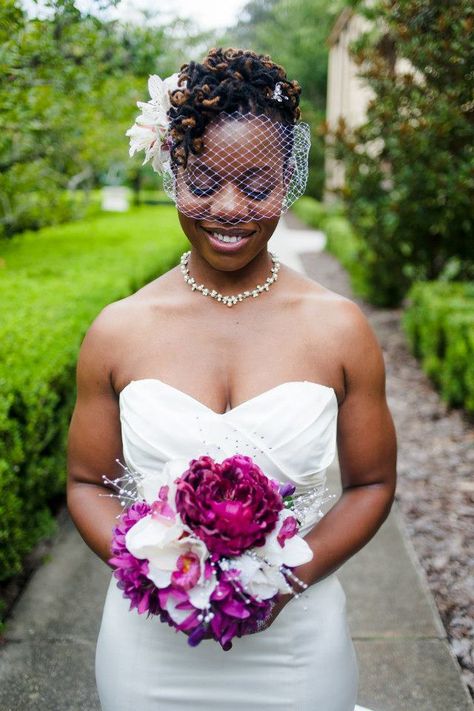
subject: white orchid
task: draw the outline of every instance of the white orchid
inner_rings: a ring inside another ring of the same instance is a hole
[[[240,579],[243,586],[251,596],[263,599],[269,599],[275,596],[279,592],[286,593],[292,590],[285,578],[277,566],[271,566],[258,559],[244,553],[237,558],[230,559],[230,565],[240,571]]]
[[[137,493],[139,500],[144,500],[151,505],[158,497],[159,490],[163,486],[168,486],[168,501],[172,502],[173,508],[176,494],[176,487],[175,480],[181,476],[189,468],[189,458],[180,457],[167,460],[162,468],[147,473],[137,484]]]
[[[166,555],[166,551],[173,549],[173,554],[177,550],[178,540],[185,530],[183,524],[178,516],[168,518],[150,513],[137,521],[127,532],[125,536],[125,544],[130,553],[137,558],[142,559],[154,560],[157,556]]]
[[[171,106],[170,93],[178,88],[178,78],[180,74],[176,73],[162,80],[158,75],[150,75],[148,82],[148,88],[151,99],[147,102],[137,102],[137,106],[141,110],[141,114],[137,117],[133,126],[126,131],[126,135],[130,138],[129,154],[131,158],[137,151],[145,150],[143,165],[150,160],[155,171],[160,173],[164,170],[169,159],[169,147],[167,143],[169,128],[169,121],[168,112]]]
[[[179,574],[183,579],[192,567],[196,570],[196,577],[191,581],[188,591],[189,599],[194,606],[201,609],[207,606],[209,599],[217,584],[217,579],[214,573],[206,578],[206,561],[209,555],[206,545],[200,540],[191,535],[180,537],[187,530],[178,516],[167,519],[160,515],[154,518],[152,513],[139,520],[130,528],[125,537],[125,544],[130,553],[139,559],[148,559],[148,570],[147,577],[159,588],[166,588],[171,584],[173,575]],[[173,601],[169,603],[173,608]]]
[[[241,571],[240,578],[244,586],[250,595],[264,599],[270,599],[279,592],[288,593],[293,590],[280,570],[280,566],[294,567],[306,563],[312,559],[313,553],[306,541],[298,535],[293,536],[285,539],[282,546],[277,539],[286,518],[294,516],[290,510],[284,509],[279,513],[279,520],[275,528],[267,537],[264,545],[251,549],[252,556],[247,553],[229,560],[229,566]]]
[[[285,519],[289,517],[294,517],[293,511],[284,508],[279,514],[279,521],[273,531],[268,534],[264,545],[255,549],[258,554],[272,565],[294,567],[310,561],[313,557],[313,551],[305,540],[300,535],[295,535],[285,540],[283,548],[278,541],[278,535]]]
[[[129,552],[137,558],[149,560],[147,577],[159,588],[167,588],[171,583],[173,574],[178,575],[184,580],[187,574],[195,572],[195,577],[190,581],[189,598],[194,606],[201,609],[207,606],[210,596],[218,583],[214,573],[206,577],[206,562],[209,556],[209,552],[204,542],[192,535],[191,529],[183,523],[176,511],[175,503],[176,487],[175,480],[180,477],[190,464],[187,458],[176,458],[167,461],[161,470],[148,474],[138,486],[141,497],[152,506],[151,512],[136,522],[125,534],[125,545]],[[174,601],[169,599],[169,612],[174,611]]]

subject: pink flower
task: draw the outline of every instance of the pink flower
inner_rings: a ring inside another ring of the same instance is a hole
[[[298,533],[297,520],[292,516],[288,516],[283,522],[277,536],[277,540],[281,547],[284,547],[286,540],[294,536]]]
[[[169,506],[168,501],[169,486],[162,486],[159,491],[158,500],[153,502],[151,505],[151,515],[153,519],[162,521],[164,519],[170,521],[174,521],[176,515],[174,510]]]
[[[199,579],[201,571],[199,557],[191,551],[179,556],[177,560],[177,570],[173,571],[171,575],[171,581],[175,586],[179,586],[185,590],[195,586]]]
[[[189,469],[176,481],[176,508],[184,524],[189,526],[195,534],[204,542],[214,558],[222,556],[237,556],[250,547],[263,545],[267,536],[276,526],[283,503],[277,483],[269,479],[249,456],[237,454],[217,463],[209,455],[191,460]]]

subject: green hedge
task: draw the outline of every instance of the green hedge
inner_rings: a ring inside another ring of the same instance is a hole
[[[322,230],[325,221],[329,218],[337,216],[342,216],[344,213],[343,203],[337,202],[327,205],[309,196],[305,195],[295,202],[292,209],[297,216],[304,222],[313,228]]]
[[[402,324],[414,353],[421,361],[422,367],[440,390],[442,396],[450,405],[464,407],[468,413],[474,413],[474,282],[461,282],[426,281],[414,283],[407,296],[409,307],[402,317]],[[310,197],[305,196],[294,204],[293,211],[300,219],[313,228],[322,230],[326,236],[326,249],[336,257],[349,274],[352,288],[358,296],[377,304],[370,282],[367,266],[377,259],[355,233],[344,214],[340,204],[326,206]],[[383,299],[378,305],[386,305]]]
[[[353,291],[362,298],[367,298],[369,291],[366,280],[366,274],[363,268],[360,256],[363,246],[344,214],[344,209],[340,202],[327,205],[305,195],[293,205],[293,211],[304,223],[313,228],[323,231],[326,237],[325,249],[337,258],[348,273]]]
[[[125,214],[114,214],[22,234],[0,244],[0,582],[21,571],[24,557],[41,538],[55,531],[55,520],[51,510],[55,500],[64,496],[66,476],[65,457],[66,436],[75,398],[75,367],[78,350],[86,329],[104,305],[123,297],[177,264],[180,254],[190,246],[179,226],[174,208],[165,207],[142,207]]]
[[[409,306],[402,318],[402,324],[414,354],[420,359],[423,369],[439,388],[443,398],[451,405],[465,408],[468,413],[474,414],[474,282],[440,282],[434,281],[417,283],[411,287],[407,295]]]

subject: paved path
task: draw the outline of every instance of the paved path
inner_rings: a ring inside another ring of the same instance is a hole
[[[461,681],[459,668],[448,647],[443,628],[410,543],[404,534],[398,510],[395,505],[390,516],[369,544],[340,569],[339,575],[347,595],[350,624],[359,659],[360,671],[360,704],[376,711],[468,711],[474,708]],[[64,508],[59,517],[60,526],[48,561],[34,574],[7,623],[4,646],[0,649],[0,711],[100,711],[94,677],[94,652],[106,589],[111,570],[91,552],[82,540]],[[324,244],[324,237],[318,232],[289,230],[283,223],[269,245],[286,265],[304,272],[304,253],[316,253]],[[339,488],[338,466],[336,462],[329,470],[329,484],[335,494]]]

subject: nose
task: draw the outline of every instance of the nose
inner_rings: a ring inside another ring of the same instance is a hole
[[[221,189],[212,196],[210,208],[210,216],[221,220],[234,222],[239,221],[245,221],[248,217],[248,207],[246,198],[233,182],[228,182],[223,185]]]

